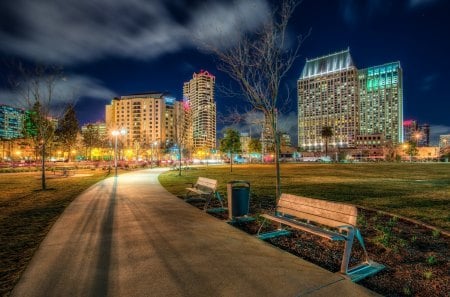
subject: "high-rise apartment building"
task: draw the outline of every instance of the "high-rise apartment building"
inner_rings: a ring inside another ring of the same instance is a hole
[[[395,144],[403,142],[403,104],[402,69],[399,62],[394,62],[378,66],[370,67],[359,71],[359,78],[360,122],[360,134],[364,135],[383,134],[385,140]]]
[[[0,139],[5,140],[9,140],[23,137],[24,111],[20,109],[5,105],[0,105]]]
[[[345,147],[354,145],[355,137],[359,132],[359,110],[358,71],[354,64],[348,49],[343,51],[310,60],[307,60],[298,83],[298,144],[301,148],[309,150],[320,150],[325,146],[325,141],[321,134],[323,127],[328,126],[332,128],[333,136],[329,139],[328,143],[333,146]]]
[[[181,103],[164,93],[155,92],[153,93],[147,93],[128,95],[113,99],[110,105],[105,106],[105,114],[106,124],[109,130],[122,128],[126,129],[126,133],[122,138],[125,143],[125,146],[130,148],[138,145],[141,147],[149,147],[156,142],[160,146],[164,146],[169,144],[175,142],[176,112],[180,110]]]
[[[330,126],[334,134],[328,142],[331,147],[355,147],[362,139],[366,139],[371,135],[375,135],[384,141],[396,144],[403,142],[403,99],[402,70],[399,62],[389,63],[360,70],[357,69],[350,54],[349,49],[314,59],[307,60],[298,83],[298,128],[299,146],[306,150],[322,150],[325,142],[321,135],[323,127]]]
[[[206,71],[202,70],[198,73],[194,73],[192,78],[189,82],[185,82],[183,86],[183,97],[187,106],[188,106],[186,118],[186,140],[185,142],[188,149],[195,151],[205,149],[212,149],[216,148],[216,105],[214,97],[215,76]]]

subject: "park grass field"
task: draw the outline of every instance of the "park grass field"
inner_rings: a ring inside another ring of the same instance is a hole
[[[281,171],[282,192],[300,195],[309,197],[342,202],[392,213],[426,223],[450,231],[450,164],[446,163],[365,163],[343,164],[318,164],[281,164]],[[264,210],[275,206],[275,172],[274,165],[251,164],[253,165],[234,165],[231,173],[228,165],[200,167],[182,171],[182,176],[178,176],[178,171],[170,171],[160,176],[160,182],[167,189],[179,197],[185,193],[186,183],[193,182],[200,176],[219,180],[219,192],[225,196],[227,182],[234,180],[245,180],[250,182],[252,204],[257,205]]]
[[[77,175],[66,177],[48,172],[47,190],[41,190],[40,172],[22,173],[0,173],[0,292],[0,296],[7,296],[36,250],[53,224],[71,201],[90,186],[105,178],[105,172],[88,170],[82,171],[76,171]]]

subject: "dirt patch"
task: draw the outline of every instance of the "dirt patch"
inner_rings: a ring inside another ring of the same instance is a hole
[[[366,247],[371,259],[386,266],[384,270],[359,282],[359,284],[385,296],[450,296],[450,237],[425,225],[400,218],[387,214],[365,209],[359,209],[358,226],[364,238]],[[339,271],[343,250],[343,242],[334,242],[300,231],[293,231],[290,235],[267,240],[272,244],[304,259],[333,272]],[[261,221],[256,214],[268,211],[251,204],[250,208],[256,220],[248,222],[235,223],[234,226],[254,236],[261,225]],[[364,255],[362,249],[355,239],[350,266],[359,263]],[[220,220],[228,220],[228,213],[211,213]],[[264,230],[272,230],[276,229],[275,225],[265,224]],[[203,203],[194,201],[193,205],[203,210]]]

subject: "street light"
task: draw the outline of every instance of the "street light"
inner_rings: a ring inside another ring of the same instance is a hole
[[[121,135],[123,135],[122,136],[126,134],[126,130],[123,128],[119,129],[121,130],[114,130],[113,129],[112,134],[115,138],[115,148],[114,153],[115,171],[115,176],[117,176],[117,150],[118,136]]]
[[[413,136],[416,140],[416,147],[419,147],[419,141],[421,137],[421,133],[420,132],[416,132]]]

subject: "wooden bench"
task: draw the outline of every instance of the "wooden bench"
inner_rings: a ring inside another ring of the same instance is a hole
[[[205,212],[206,211],[210,203],[213,198],[217,198],[221,205],[221,209],[225,209],[223,206],[223,200],[220,195],[217,191],[217,184],[218,184],[217,180],[207,178],[203,177],[199,177],[195,184],[190,187],[186,188],[187,191],[185,195],[185,201],[190,201],[199,200],[206,201],[204,208]]]
[[[370,260],[367,253],[362,237],[356,226],[357,218],[357,208],[354,206],[338,203],[303,197],[287,194],[282,194],[276,207],[275,215],[265,214],[260,215],[265,219],[278,223],[279,230],[265,233],[260,233],[263,222],[258,233],[258,237],[262,239],[266,239],[282,235],[290,234],[288,230],[282,229],[283,225],[299,230],[307,232],[334,241],[345,241],[345,245],[340,269],[340,273],[345,275],[355,282],[374,274],[383,269],[384,266]],[[348,267],[354,238],[355,235],[364,251],[365,257],[363,262],[351,268]]]

